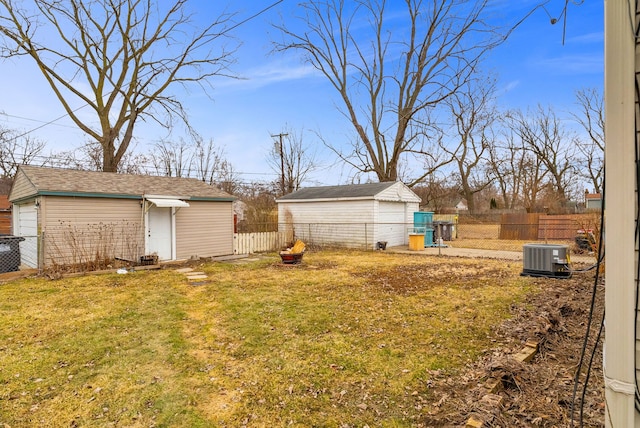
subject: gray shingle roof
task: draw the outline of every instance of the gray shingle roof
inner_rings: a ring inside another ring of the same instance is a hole
[[[63,169],[28,166],[20,166],[19,171],[22,171],[39,194],[65,193],[74,194],[128,196],[157,195],[177,196],[183,198],[224,199],[232,201],[235,197],[215,187],[196,179],[159,176],[149,176]]]
[[[396,182],[381,182],[379,183],[372,183],[348,185],[325,186],[304,188],[279,198],[279,200],[295,200],[318,199],[325,199],[342,198],[346,199],[355,198],[373,197],[379,193],[396,184]]]

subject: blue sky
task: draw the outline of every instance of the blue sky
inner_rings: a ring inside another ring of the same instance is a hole
[[[224,148],[227,158],[243,181],[276,180],[277,174],[269,168],[264,159],[274,142],[271,136],[285,130],[304,131],[305,146],[313,147],[324,167],[315,172],[307,185],[317,185],[345,183],[353,172],[336,166],[336,160],[321,144],[314,133],[319,132],[326,140],[339,144],[349,138],[352,133],[350,125],[338,111],[339,100],[326,80],[295,56],[272,53],[271,41],[279,35],[269,24],[286,19],[297,4],[297,0],[284,0],[266,13],[238,27],[234,33],[236,41],[241,43],[232,70],[243,79],[233,80],[221,78],[214,80],[213,101],[195,90],[180,97],[189,112],[192,126],[206,139],[212,138],[216,144]],[[566,0],[549,0],[516,29],[507,42],[492,52],[484,67],[495,72],[498,79],[498,104],[501,109],[534,107],[539,104],[552,106],[561,116],[575,107],[575,90],[594,87],[602,90],[604,77],[603,66],[603,1],[568,2],[566,22],[561,14]],[[0,62],[3,77],[0,83],[0,126],[26,131],[64,115],[63,110],[31,62],[20,60]],[[49,151],[76,149],[88,140],[68,119],[63,119],[32,132],[32,136],[47,141]],[[236,12],[238,22],[272,4],[271,0],[254,0],[250,2],[212,2],[208,0],[192,0],[191,5],[203,19],[220,11],[223,7]],[[497,18],[511,21],[525,14],[540,2],[493,0],[490,6]],[[143,124],[138,128],[136,150],[144,152],[156,141],[165,135],[163,129]],[[559,19],[555,25],[551,25],[551,18]]]

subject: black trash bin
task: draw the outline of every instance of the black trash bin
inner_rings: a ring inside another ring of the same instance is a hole
[[[444,241],[452,241],[453,233],[453,222],[447,221],[434,221],[433,224],[436,231],[436,235],[441,232],[441,236],[438,236]]]
[[[0,273],[18,271],[20,266],[21,259],[19,243],[25,240],[25,238],[11,235],[0,235]]]

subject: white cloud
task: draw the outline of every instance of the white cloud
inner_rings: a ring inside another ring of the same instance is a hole
[[[598,32],[593,32],[567,38],[566,41],[567,44],[572,43],[597,43],[602,44],[604,40],[604,34],[603,30]]]
[[[520,84],[520,80],[514,80],[507,82],[505,85],[500,88],[499,92],[502,94],[508,93],[517,88]]]
[[[568,55],[545,59],[536,61],[536,66],[549,70],[549,73],[558,74],[591,74],[602,73],[604,69],[604,60],[602,54],[578,54],[574,55]]]
[[[305,64],[297,65],[281,61],[275,61],[257,67],[238,72],[239,79],[227,79],[223,82],[216,85],[216,89],[222,90],[228,88],[250,90],[267,86],[271,84],[308,78],[318,76],[318,71],[310,65]]]

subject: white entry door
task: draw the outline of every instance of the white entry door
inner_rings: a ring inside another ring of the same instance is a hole
[[[172,212],[173,208],[160,208],[153,206],[148,210],[147,225],[147,254],[157,254],[159,260],[173,260],[173,253]]]

